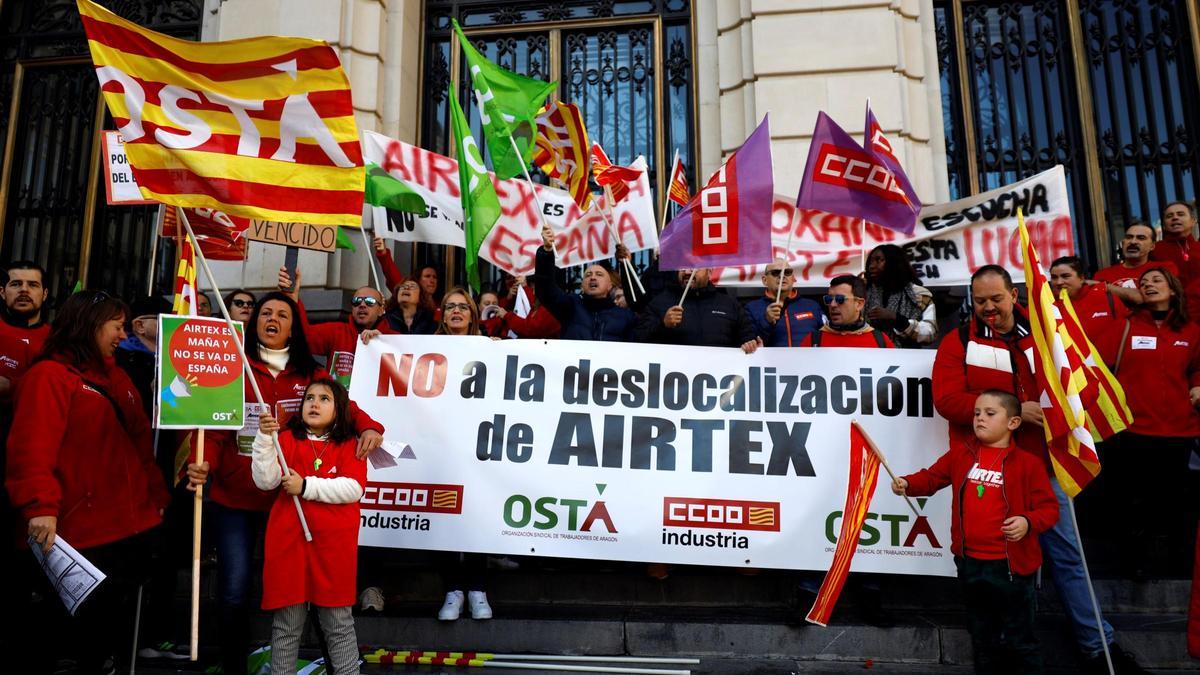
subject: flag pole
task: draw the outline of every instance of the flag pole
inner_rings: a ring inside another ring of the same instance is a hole
[[[602,214],[605,218],[608,228],[614,239],[614,242],[618,245],[622,243],[615,227],[613,220],[613,208],[614,200],[610,185],[605,185],[604,189],[606,202],[605,209],[601,209]],[[620,259],[624,267],[633,281],[644,296],[646,292],[631,262],[627,259]],[[631,297],[633,295],[631,286]]]
[[[374,259],[374,249],[367,237],[365,224],[359,228],[368,257],[368,264],[371,272],[371,276],[374,280],[375,286],[386,300],[387,294],[384,290],[383,284],[381,283]]]
[[[523,156],[515,142],[515,140],[510,132],[509,136],[510,144],[520,160],[523,173],[529,187],[537,208],[543,227],[548,228],[553,232],[546,218],[540,199],[537,194],[535,183],[532,180],[524,161]],[[556,260],[558,256],[558,252],[556,244],[552,237],[551,244]]]
[[[682,307],[684,301],[692,284],[695,275],[697,270],[696,268],[693,268],[689,277],[686,284],[679,302],[678,306]]]
[[[147,291],[146,295],[153,295],[154,285],[154,272],[157,260],[160,232],[160,224],[164,215],[165,204],[160,203],[158,207],[156,217],[151,231],[150,250],[150,257],[148,271]]]
[[[868,446],[878,458],[893,482],[897,481],[897,477],[890,467],[885,456],[870,437],[865,429],[856,420],[852,420],[852,425],[858,429]],[[911,499],[908,495],[903,495],[905,500],[909,505],[915,516],[920,517],[920,514]]]
[[[196,485],[194,496],[192,554],[190,659],[193,663],[198,660],[199,620],[200,584],[201,534],[202,526],[203,485]],[[197,429],[196,440],[196,464],[204,464],[204,451],[205,429]]]
[[[1080,555],[1085,579],[1087,586],[1096,624],[1109,674],[1114,675],[1115,671],[1108,641],[1103,628],[1103,621],[1091,579],[1078,526],[1075,508],[1071,497],[1067,495],[1068,508],[1075,533],[1076,544]]]
[[[665,225],[666,216],[670,201],[670,188],[671,184],[669,181],[666,192],[662,201],[662,206],[660,212],[660,218],[657,226],[660,233]],[[674,152],[669,177],[671,180],[674,176],[674,170],[679,160],[679,151],[677,147]]]
[[[195,249],[195,254],[201,263],[212,288],[240,358],[245,372],[259,405],[264,411],[268,409],[247,357],[242,340],[235,328],[215,278],[199,246],[183,208],[177,208],[177,212],[191,242]],[[298,495],[292,496],[306,541],[313,541]],[[289,470],[279,442],[277,432],[271,432],[272,442],[284,475],[288,474]],[[248,327],[251,331],[254,327]]]

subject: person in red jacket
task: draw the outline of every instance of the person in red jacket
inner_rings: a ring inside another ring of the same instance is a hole
[[[508,293],[500,301],[493,320],[491,335],[495,337],[510,337],[536,339],[558,339],[561,327],[557,319],[538,301],[533,287],[526,283],[525,275],[517,276],[507,275]],[[526,308],[526,313],[523,317],[520,313],[522,307]],[[524,294],[524,299],[518,298],[519,294]]]
[[[246,426],[238,432],[213,432],[208,434],[204,464],[196,464],[194,449],[187,469],[190,485],[205,484],[211,474],[211,510],[217,534],[219,623],[222,665],[226,675],[236,675],[246,671],[249,648],[249,623],[248,598],[252,582],[252,556],[263,534],[274,496],[257,489],[251,471],[252,444],[257,430],[259,407],[251,384],[248,379],[245,386],[246,406]],[[303,393],[311,381],[331,378],[312,357],[296,303],[287,294],[272,292],[261,298],[255,308],[246,331],[245,346],[250,366],[269,412],[278,420],[284,420],[300,410]],[[358,439],[357,452],[362,458],[381,445],[383,428],[351,402],[350,408]]]
[[[1176,576],[1186,576],[1196,519],[1195,501],[1190,482],[1189,460],[1200,436],[1200,370],[1200,328],[1188,320],[1181,281],[1162,266],[1144,272],[1138,284],[1146,303],[1129,317],[1128,336],[1121,342],[1115,374],[1124,390],[1134,421],[1105,456],[1104,472],[1122,503],[1116,514],[1125,571],[1136,578],[1141,577],[1155,538],[1165,537],[1168,548],[1167,569],[1157,571]]]
[[[36,354],[40,352],[50,332],[50,325],[43,321],[42,307],[48,296],[48,290],[44,285],[45,271],[37,264],[30,261],[11,262],[7,267],[5,285],[3,291],[5,308],[0,323],[0,334],[19,340],[29,345],[31,353]]]
[[[1053,290],[1057,305],[1061,308],[1063,303],[1058,299],[1062,290],[1066,290],[1085,333],[1110,367],[1114,362],[1125,320],[1129,313],[1127,306],[1118,299],[1106,283],[1086,279],[1082,260],[1076,256],[1064,256],[1053,261],[1049,270],[1049,282]]]
[[[968,442],[952,443],[950,449],[929,468],[894,480],[891,488],[896,495],[927,496],[952,485],[952,546],[973,646],[975,673],[1042,672],[1042,660],[1034,627],[1035,598],[1034,575],[1041,564],[1042,555],[1037,535],[1050,529],[1059,518],[1057,501],[1041,463],[1032,455],[1012,445],[1012,433],[1022,425],[1021,407],[1017,397],[1007,391],[989,390],[977,396],[974,408],[974,438]]]
[[[358,457],[347,391],[334,380],[314,380],[305,390],[300,414],[292,416],[278,439],[289,472],[284,475],[270,434],[280,431],[278,421],[264,413],[253,446],[252,474],[258,488],[275,495],[267,526],[264,554],[262,609],[273,610],[271,673],[295,673],[300,640],[306,617],[306,602],[315,606],[328,654],[331,673],[357,673],[359,656],[352,614],[356,593],[355,585],[361,498],[367,478],[366,462]],[[313,537],[306,542],[292,497],[298,497],[304,502],[306,519]]]
[[[866,297],[866,284],[860,277],[852,275],[842,275],[831,280],[828,292],[823,298],[828,313],[829,321],[819,329],[808,334],[801,343],[801,347],[868,347],[889,348],[894,347],[892,340],[884,333],[875,329],[868,323],[865,311]]]
[[[950,445],[969,442],[974,438],[973,429],[975,400],[981,392],[992,389],[1009,392],[1019,399],[1023,424],[1014,433],[1015,445],[1043,462],[1047,474],[1051,471],[1042,424],[1041,393],[1034,372],[1032,358],[1035,348],[1026,311],[1017,304],[1017,291],[1007,270],[999,265],[983,265],[973,274],[971,284],[973,315],[970,321],[942,338],[933,367],[932,384],[935,409],[949,422]],[[1105,642],[1119,673],[1144,673],[1133,657],[1114,642],[1112,627],[1101,617],[1098,623],[1076,531],[1070,513],[1070,500],[1052,476],[1049,482],[1059,503],[1060,516],[1056,525],[1038,537],[1045,555],[1046,569],[1052,579],[1075,635],[1078,649],[1088,672],[1107,672]]]
[[[113,358],[117,346],[125,336],[126,304],[104,292],[82,291],[70,296],[60,310],[38,360],[21,381],[8,448],[6,485],[13,504],[25,522],[30,543],[47,552],[59,537],[70,544],[108,576],[81,606],[73,619],[67,619],[68,636],[51,624],[32,627],[41,639],[53,632],[54,653],[62,654],[64,640],[78,660],[79,672],[100,672],[104,659],[115,656],[118,670],[125,668],[130,642],[124,634],[132,630],[137,587],[146,577],[154,528],[160,524],[169,496],[153,455],[151,426],[143,410],[137,389]],[[53,600],[57,594],[47,586],[44,573],[37,569],[26,581]],[[27,614],[15,614],[17,624],[32,620]],[[35,642],[20,647],[26,652],[38,652]],[[38,672],[19,668],[14,672]]]
[[[1200,281],[1200,243],[1193,234],[1197,224],[1196,207],[1191,203],[1183,201],[1174,201],[1167,204],[1162,213],[1162,240],[1157,243],[1150,256],[1150,260],[1156,262],[1169,262],[1174,265],[1185,288],[1195,281]]]
[[[1151,258],[1156,247],[1154,229],[1143,221],[1135,219],[1126,226],[1121,246],[1123,261],[1097,271],[1094,276],[1095,280],[1107,283],[1116,295],[1131,306],[1140,304],[1142,300],[1138,292],[1138,280],[1143,272],[1153,265]],[[1173,274],[1177,272],[1173,264],[1167,263]]]

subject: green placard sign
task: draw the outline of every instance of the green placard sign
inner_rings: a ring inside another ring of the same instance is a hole
[[[159,325],[156,415],[159,428],[239,429],[243,426],[244,392],[243,368],[234,340],[224,320],[206,317],[159,315]],[[239,335],[243,335],[242,323],[234,322]]]

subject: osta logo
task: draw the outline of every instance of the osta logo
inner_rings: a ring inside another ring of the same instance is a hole
[[[868,547],[877,545],[910,548],[916,545],[918,537],[925,537],[930,548],[937,549],[943,548],[926,516],[922,515],[915,517],[910,513],[881,513],[867,512],[859,539],[859,545]],[[830,544],[836,544],[841,525],[842,511],[838,510],[828,514],[825,524],[825,535]],[[919,509],[924,509],[927,498],[916,498]]]
[[[548,496],[533,498],[515,493],[504,502],[503,520],[509,528],[520,529],[531,526],[539,530],[553,530],[563,525],[571,532],[591,532],[595,527],[602,526],[610,535],[618,532],[603,500],[590,501],[586,499]],[[597,492],[602,495],[606,484],[596,484]]]

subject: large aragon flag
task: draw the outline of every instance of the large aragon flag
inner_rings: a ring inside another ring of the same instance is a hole
[[[905,234],[913,233],[921,204],[910,196],[911,189],[905,176],[898,177],[874,148],[869,153],[823,112],[819,112],[796,204],[800,209],[812,209],[868,221]]]
[[[195,43],[153,32],[123,19],[88,0],[77,0],[104,100],[125,140],[127,156],[140,190],[146,198],[177,206],[215,209],[231,215],[275,221],[360,226],[365,174],[348,81],[336,53],[324,41],[286,37],[262,37],[223,42]]]
[[[660,269],[667,270],[766,263],[771,260],[771,221],[774,193],[768,118],[764,117],[759,126],[663,230],[660,239]]]
[[[449,92],[452,134],[457,152],[461,201],[464,219],[465,246],[465,265],[471,287],[479,291],[480,283],[478,258],[480,247],[501,213],[500,203],[490,176],[484,164],[479,148],[471,134],[468,124],[452,87]]]
[[[498,178],[507,179],[523,174],[532,158],[537,130],[535,120],[546,98],[556,87],[558,83],[549,83],[520,75],[503,68],[482,56],[466,38],[456,20],[453,20],[453,28],[464,53],[470,75],[472,88],[483,126],[483,130],[494,171]]]

